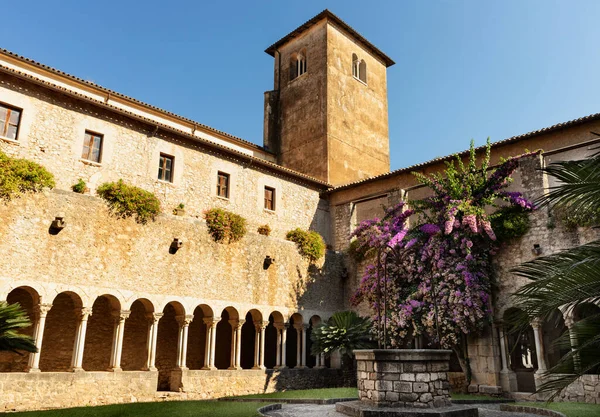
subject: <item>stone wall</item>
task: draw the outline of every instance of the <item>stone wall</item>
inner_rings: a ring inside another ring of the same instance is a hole
[[[30,373],[0,373],[0,411],[14,411],[82,406],[91,406],[116,403],[125,403],[141,401],[153,401],[156,397],[157,372],[143,372],[85,372],[63,373],[52,372]]]
[[[184,392],[193,398],[207,399],[231,396],[265,393],[295,389],[305,389],[328,388],[345,386],[342,376],[342,370],[325,368],[321,369],[307,369],[261,370],[249,370],[237,371],[233,370],[201,371],[190,370],[184,371],[173,371],[171,375],[171,391],[179,391]]]
[[[583,403],[600,404],[600,375],[584,375],[570,385],[557,397],[556,401],[582,402]]]

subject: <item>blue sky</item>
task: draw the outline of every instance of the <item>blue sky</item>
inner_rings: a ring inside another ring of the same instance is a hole
[[[263,92],[273,88],[273,59],[264,52],[265,48],[325,8],[329,8],[397,62],[387,71],[392,169],[466,149],[471,138],[482,145],[488,136],[495,141],[600,111],[600,87],[598,72],[600,61],[600,1],[591,0],[415,1],[233,1],[63,1],[24,1],[4,15],[0,31],[0,46],[82,78],[262,145]]]

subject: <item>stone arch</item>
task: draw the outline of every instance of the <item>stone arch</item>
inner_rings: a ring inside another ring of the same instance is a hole
[[[193,320],[189,325],[187,357],[187,365],[189,369],[201,369],[209,364],[205,363],[207,343],[207,326],[204,320],[214,318],[214,313],[212,308],[205,304],[200,304],[193,310]]]
[[[538,365],[533,328],[529,325],[523,330],[518,331],[509,325],[505,325],[505,331],[507,342],[507,348],[510,359],[510,369],[516,373],[518,392],[535,392],[535,385],[534,372],[538,369]],[[505,310],[503,314],[504,323],[513,323],[523,312],[516,308],[512,307]]]
[[[307,367],[315,367],[317,363],[316,356],[311,353],[312,345],[312,341],[311,337],[313,329],[323,321],[319,315],[313,315],[309,321],[309,326],[306,335],[307,341],[306,339],[307,356],[306,361]]]
[[[65,291],[56,295],[52,302],[52,306],[47,315],[43,336],[43,345],[40,354],[40,371],[64,372],[70,371],[72,367],[73,351],[77,330],[80,320],[80,315],[83,305],[81,297],[77,294],[71,291]]]
[[[215,368],[220,369],[226,369],[234,367],[232,358],[234,350],[232,345],[233,341],[233,324],[239,320],[239,312],[233,307],[230,306],[223,309],[221,315],[221,319],[217,325],[216,330]]]
[[[158,328],[156,354],[156,367],[159,373],[158,380],[158,391],[168,391],[170,388],[170,380],[171,372],[176,369],[177,365],[179,333],[179,327],[178,318],[185,315],[185,308],[179,301],[171,301],[165,305],[162,311],[163,315],[158,324]]]
[[[364,59],[360,61],[359,66],[359,79],[365,83],[367,83],[367,66],[365,61]]]
[[[265,330],[265,367],[268,369],[274,369],[277,364],[277,354],[278,350],[277,345],[278,341],[277,332],[278,332],[277,327],[283,327],[285,320],[283,314],[278,311],[273,311],[269,316],[268,322],[269,322]]]
[[[37,320],[35,311],[39,303],[40,298],[39,294],[34,288],[27,286],[21,286],[13,289],[7,294],[6,300],[8,304],[13,304],[18,303],[25,312],[33,325],[23,329],[18,333],[24,334],[29,336],[33,336],[35,321]],[[5,351],[0,353],[0,372],[26,372],[28,365],[28,361],[29,355],[22,352],[18,353]]]
[[[120,302],[114,295],[104,294],[97,297],[92,306],[92,312],[88,320],[84,349],[83,360],[83,369],[90,371],[105,371],[109,369],[111,360],[115,330],[121,308]]]
[[[256,354],[257,354],[257,345],[260,341],[260,327],[256,327],[261,325],[262,321],[262,313],[256,309],[252,309],[245,315],[245,322],[242,327],[241,332],[241,359],[240,364],[243,369],[251,369],[258,366]]]
[[[600,306],[591,302],[586,302],[579,304],[573,308],[572,315],[573,321],[576,322],[593,317],[593,321],[597,323],[600,312]],[[583,341],[579,340],[576,330],[572,331],[570,336],[572,345],[578,345]],[[594,349],[594,347],[583,348],[580,352],[581,359],[585,359],[591,349]],[[600,366],[596,366],[586,371],[585,374],[600,374]]]
[[[355,78],[359,78],[359,70],[360,62],[357,55],[354,52],[352,55],[352,74]]]
[[[289,326],[287,330],[286,363],[286,365],[290,368],[302,365],[298,361],[298,354],[299,334],[299,330],[303,323],[303,319],[302,315],[298,313],[293,313],[288,322]]]
[[[149,327],[152,313],[154,313],[154,305],[149,299],[141,298],[132,302],[129,308],[130,314],[125,322],[125,326],[121,364],[121,368],[125,371],[137,371],[145,369],[147,364]]]
[[[568,330],[566,327],[562,312],[561,313],[558,309],[554,311],[543,321],[541,330],[542,332],[542,342],[544,347],[543,351],[545,356],[547,368],[550,368],[556,365],[562,356],[568,353],[570,349],[562,349],[557,346],[555,342],[557,340]]]

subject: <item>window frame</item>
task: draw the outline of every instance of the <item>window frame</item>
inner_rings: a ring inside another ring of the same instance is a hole
[[[159,155],[158,182],[159,181],[173,184],[174,174],[174,170],[175,156],[171,155],[161,152]],[[166,175],[165,176],[166,170],[166,163],[167,159],[171,161],[171,165],[169,171],[169,179],[165,179]],[[161,175],[161,169],[162,171],[162,178]]]
[[[0,102],[0,107],[7,109],[7,115],[2,126],[0,123],[0,138],[5,139],[11,141],[18,141],[22,118],[23,113],[23,109],[9,104],[4,102]],[[18,120],[16,125],[11,124],[10,120],[11,114],[13,111],[18,113]],[[16,127],[15,138],[8,137],[8,129],[11,125]]]
[[[102,157],[104,141],[104,135],[98,132],[86,129],[84,135],[84,139],[81,156],[81,159],[90,162],[98,164],[102,164]],[[95,138],[100,138],[100,143],[98,149],[98,160],[95,160],[89,156],[91,156],[93,152],[93,144],[95,143]],[[88,143],[88,151],[86,156],[84,156],[83,152],[86,146],[86,137],[88,134],[94,141],[91,147]]]
[[[223,171],[217,171],[217,186],[216,191],[217,197],[227,199],[231,198],[230,197],[230,190],[231,176],[230,174]],[[221,195],[221,187],[223,186],[221,183],[221,178],[225,178],[226,182],[225,186],[225,195]]]
[[[276,212],[276,188],[265,185],[264,188],[264,202],[263,206],[265,210],[274,212],[275,210]],[[269,200],[267,199],[267,192],[270,191],[271,193],[271,199]],[[268,200],[271,203],[271,207],[268,207]]]

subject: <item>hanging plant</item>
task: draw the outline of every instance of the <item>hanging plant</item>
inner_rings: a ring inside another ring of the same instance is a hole
[[[308,231],[298,228],[288,232],[285,239],[295,242],[301,255],[306,258],[312,263],[320,259],[324,256],[326,245],[321,235],[315,231]]]
[[[526,210],[519,206],[510,206],[508,207],[504,207],[495,212],[491,217],[491,226],[499,242],[503,242],[512,239],[520,237],[526,234],[530,228],[530,222],[528,210]]]
[[[125,183],[121,179],[117,182],[111,182],[100,185],[97,190],[98,195],[104,199],[109,205],[111,211],[119,217],[125,218],[128,217],[135,217],[136,222],[144,224],[153,219],[161,212],[160,202],[156,196],[152,193],[142,189]]]
[[[209,232],[215,241],[219,243],[232,243],[240,240],[247,233],[246,219],[239,215],[220,208],[214,208],[205,212],[204,215]]]
[[[265,236],[269,236],[271,232],[271,229],[269,225],[265,224],[258,227],[257,232],[260,234]]]
[[[70,187],[76,193],[83,194],[87,191],[89,190],[87,186],[85,181],[83,179],[79,178],[78,182]]]

